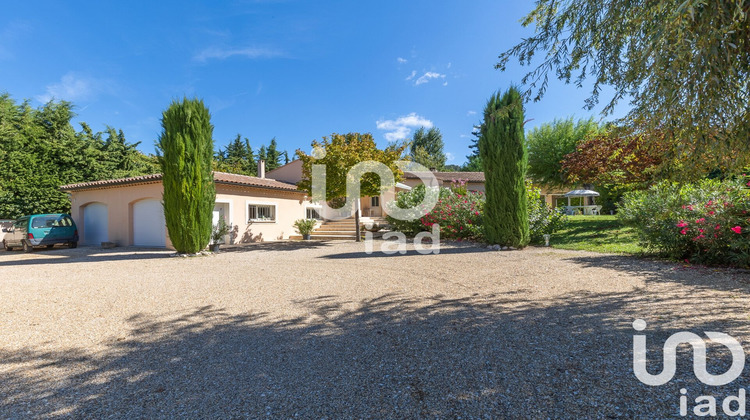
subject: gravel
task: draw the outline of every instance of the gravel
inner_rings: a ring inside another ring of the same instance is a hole
[[[696,380],[686,345],[681,347],[676,378],[664,386],[652,387],[640,383],[632,372],[633,320],[646,319],[651,373],[661,372],[661,347],[668,336],[678,331],[719,331],[750,343],[750,275],[744,271],[699,268],[620,256],[539,248],[501,252],[460,244],[444,245],[439,255],[418,255],[410,245],[407,255],[364,254],[364,245],[348,242],[295,242],[232,247],[217,255],[173,259],[168,251],[127,248],[56,249],[28,254],[0,251],[0,418],[52,417],[121,418],[147,417],[236,418],[671,418],[679,416],[679,389],[686,388],[690,403],[701,394],[722,398],[750,385],[746,375],[724,387],[707,387]],[[722,373],[730,364],[729,353],[710,346],[709,370]]]

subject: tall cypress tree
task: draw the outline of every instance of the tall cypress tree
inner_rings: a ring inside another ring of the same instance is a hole
[[[213,142],[210,115],[202,100],[185,98],[182,102],[173,101],[162,117],[162,132],[158,140],[159,160],[162,169],[164,190],[163,198],[166,223],[170,238],[177,251],[181,253],[197,253],[208,245],[212,229],[212,213],[215,202],[215,189],[212,172]]]
[[[499,92],[492,96],[486,105],[478,146],[485,175],[486,197],[484,224],[485,236],[489,243],[520,248],[529,244],[529,223],[525,182],[527,163],[527,153],[524,142],[524,111],[520,93],[516,87],[512,87],[501,97]]]

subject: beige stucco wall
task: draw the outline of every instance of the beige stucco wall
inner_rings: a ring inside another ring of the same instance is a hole
[[[304,194],[297,192],[223,185],[217,185],[216,204],[226,204],[229,209],[227,222],[232,225],[233,232],[230,236],[232,243],[243,243],[287,239],[296,233],[293,227],[294,220],[305,218],[305,209],[308,202],[303,202]],[[80,238],[85,237],[84,209],[86,205],[99,202],[108,206],[108,237],[110,242],[114,242],[121,246],[133,245],[132,205],[137,202],[146,199],[162,199],[163,189],[161,182],[148,184],[142,184],[81,191],[71,193],[71,213],[78,227]],[[250,203],[261,204],[271,204],[276,206],[276,222],[255,222],[248,224],[248,207]],[[172,247],[167,233],[166,241],[168,249]]]
[[[163,189],[161,182],[156,183],[122,186],[73,192],[71,196],[71,214],[79,230],[80,238],[85,238],[84,207],[93,203],[101,203],[107,205],[108,213],[108,240],[122,246],[132,245],[133,241],[132,222],[132,207],[134,203],[146,199],[162,199]],[[171,242],[166,238],[167,247],[171,249]]]
[[[290,183],[296,185],[302,178],[302,161],[298,159],[266,173],[266,177],[280,181]]]
[[[231,225],[233,229],[230,239],[232,243],[245,243],[288,239],[290,235],[297,235],[293,225],[295,220],[306,218],[305,207],[311,203],[303,201],[304,193],[290,192],[283,191],[222,185],[217,185],[217,193],[216,200],[217,204],[229,203],[229,219],[227,223]],[[248,204],[271,204],[276,206],[276,220],[272,222],[253,222],[248,224]]]

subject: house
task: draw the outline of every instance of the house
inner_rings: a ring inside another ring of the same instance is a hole
[[[163,187],[161,173],[129,178],[97,181],[67,185],[60,188],[70,194],[72,216],[78,226],[82,244],[97,245],[102,242],[114,242],[122,246],[172,247],[166,230],[162,203]],[[298,190],[294,184],[265,177],[263,161],[259,165],[259,176],[255,177],[218,172],[213,172],[216,189],[216,202],[214,210],[214,224],[222,217],[233,229],[225,240],[226,243],[243,243],[287,239],[296,233],[293,227],[294,220],[306,218],[317,218],[317,213],[304,192]]]
[[[468,191],[485,192],[485,177],[484,172],[446,172],[431,170],[431,174],[435,177],[437,183],[431,186],[449,188],[453,182],[463,182]],[[281,181],[296,184],[302,179],[302,160],[295,160],[268,173],[268,177]],[[361,202],[362,216],[379,217],[384,216],[379,197],[363,197]],[[424,176],[428,173],[404,171],[404,181],[396,186],[397,191],[410,189],[422,183],[420,175]],[[558,205],[557,200],[564,198],[565,191],[543,187],[540,187],[542,197],[548,205],[554,207]]]
[[[218,172],[214,172],[216,198],[213,216],[214,225],[222,216],[232,230],[223,242],[233,244],[287,239],[296,234],[293,224],[298,219],[322,219],[332,218],[321,205],[312,202],[305,192],[297,189],[296,185],[302,178],[302,161],[297,160],[265,173],[265,162],[258,162],[258,177]],[[69,193],[71,202],[71,214],[78,227],[82,245],[97,245],[103,242],[113,242],[122,246],[172,247],[167,232],[162,203],[163,187],[161,173],[136,177],[79,183],[62,186],[61,190]],[[454,182],[463,181],[470,191],[484,191],[484,172],[441,172],[433,171],[436,186],[448,187]],[[362,197],[360,201],[361,215],[366,218],[377,218],[385,216],[380,197]],[[419,172],[405,172],[404,181],[396,185],[396,191],[407,190],[422,183]],[[544,191],[546,201],[552,205],[556,193]]]

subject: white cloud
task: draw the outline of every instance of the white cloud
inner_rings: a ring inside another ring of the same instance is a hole
[[[41,95],[37,95],[36,98],[39,102],[46,103],[53,99],[72,101],[78,101],[89,100],[101,93],[112,93],[113,89],[113,83],[108,81],[77,75],[73,72],[69,72],[62,77],[59,83],[52,84],[46,86],[46,92]]]
[[[467,111],[467,116],[472,116],[477,114],[477,112],[472,110],[468,110],[470,111]]]
[[[446,86],[448,85],[448,82],[446,81],[441,85]]]
[[[439,78],[445,79],[446,75],[435,72],[426,72],[425,74],[420,77],[415,81],[415,85],[418,86],[422,84],[428,83],[430,80],[435,79],[441,79]]]
[[[400,57],[399,57],[396,59],[399,64],[403,64],[408,62],[408,60],[404,58]]]
[[[421,127],[429,128],[433,127],[433,122],[414,113],[411,113],[405,116],[402,116],[394,120],[380,120],[376,122],[377,129],[386,131],[385,138],[389,141],[397,141],[406,139],[411,132],[411,129]]]
[[[411,72],[410,76],[409,76],[404,80],[411,80],[416,76],[417,72],[415,70]]]
[[[452,66],[452,64],[450,61],[447,65],[447,67],[449,70]]]
[[[455,159],[455,157],[452,153],[448,152],[445,153],[446,159],[449,163]]]
[[[210,59],[218,59],[223,60],[235,56],[245,57],[250,59],[269,58],[281,56],[282,52],[274,49],[250,47],[244,48],[228,48],[210,47],[200,52],[193,57],[193,61],[204,62]]]

